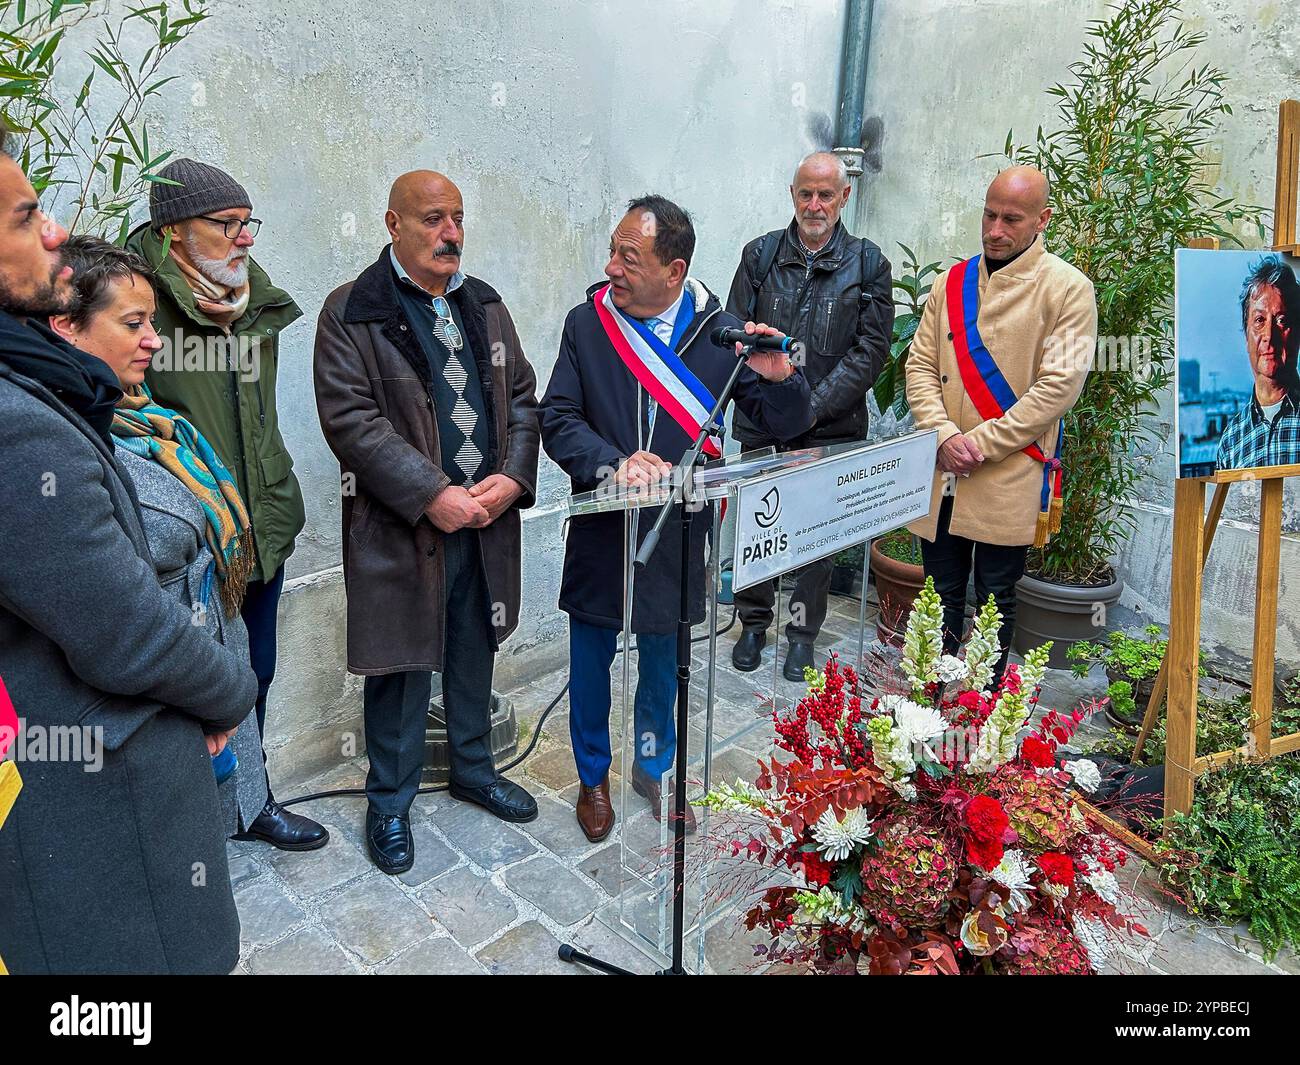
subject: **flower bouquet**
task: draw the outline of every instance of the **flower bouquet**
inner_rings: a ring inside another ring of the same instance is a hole
[[[1088,974],[1097,971],[1114,940],[1147,932],[1121,910],[1121,892],[1114,871],[1128,856],[1109,836],[1091,831],[1075,804],[1073,789],[1096,787],[1097,766],[1085,760],[1059,763],[1056,748],[1071,737],[1086,714],[1047,712],[1031,727],[1051,645],[1034,650],[993,689],[1001,616],[992,598],[980,611],[963,660],[942,653],[942,611],[932,580],[927,581],[907,621],[900,677],[889,678],[882,696],[865,695],[858,672],[831,659],[824,673],[808,670],[809,691],[795,709],[774,714],[777,746],[793,759],[760,761],[757,781],[712,789],[702,802],[726,816],[725,852],[784,874],[746,914],[746,926],[769,931],[773,943],[758,949],[769,960],[810,963],[821,971],[880,974]]]

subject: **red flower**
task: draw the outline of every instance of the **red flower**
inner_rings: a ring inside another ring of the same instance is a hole
[[[799,858],[802,863],[805,878],[810,886],[814,888],[819,888],[829,883],[834,867],[832,863],[825,861],[815,852],[801,852]]]
[[[970,801],[964,813],[966,828],[965,840],[969,859],[981,869],[993,869],[1001,862],[1004,851],[1004,838],[1009,827],[1009,818],[998,801],[988,795],[978,795]]]
[[[1073,887],[1075,878],[1075,870],[1073,862],[1067,855],[1055,852],[1046,852],[1037,859],[1039,867],[1047,881],[1053,884],[1068,887]]]
[[[1054,759],[1051,747],[1043,740],[1035,736],[1030,736],[1025,738],[1021,745],[1020,756],[1022,761],[1037,768],[1051,768],[1054,764]]]

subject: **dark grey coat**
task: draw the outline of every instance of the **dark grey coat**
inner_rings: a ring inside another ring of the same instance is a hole
[[[133,453],[115,441],[115,457],[135,485],[145,533],[160,585],[180,602],[213,638],[233,652],[245,665],[249,663],[248,629],[237,612],[232,618],[225,617],[214,573],[208,579],[208,570],[215,565],[206,538],[203,508],[190,490],[162,465]],[[239,765],[235,772],[217,787],[225,830],[230,836],[243,830],[261,813],[267,799],[267,785],[260,737],[255,718],[249,718],[230,741]]]
[[[44,387],[10,371],[0,356],[0,671],[27,733],[79,725],[104,744],[99,770],[86,773],[87,761],[21,759],[24,787],[0,835],[0,955],[13,973],[228,973],[237,962],[239,922],[230,885],[219,803],[204,733],[226,730],[243,721],[256,697],[256,679],[246,664],[215,641],[157,581],[130,480],[115,462],[111,448]]]

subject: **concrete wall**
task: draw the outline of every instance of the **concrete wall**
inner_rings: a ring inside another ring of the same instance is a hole
[[[880,169],[869,175],[858,197],[857,228],[893,253],[899,240],[915,249],[923,262],[970,254],[979,249],[979,214],[985,187],[999,165],[1008,130],[1014,129],[1020,141],[1031,140],[1039,124],[1054,125],[1053,101],[1042,90],[1069,77],[1068,65],[1079,57],[1087,22],[1105,15],[1105,0],[876,0],[865,113],[879,133],[874,149]],[[1191,26],[1208,34],[1197,60],[1221,66],[1230,78],[1226,91],[1234,110],[1212,152],[1223,194],[1272,208],[1278,100],[1300,93],[1300,34],[1293,6],[1269,0],[1186,0],[1183,7]],[[1142,450],[1148,473],[1138,500],[1134,535],[1118,564],[1127,588],[1124,602],[1163,622],[1168,618],[1174,440],[1172,390],[1150,420],[1156,440]],[[1207,648],[1225,659],[1250,659],[1258,485],[1236,485],[1230,491],[1226,515],[1206,573],[1203,627]],[[1300,663],[1300,583],[1287,577],[1300,567],[1300,488],[1292,483],[1287,494],[1278,662]],[[1242,232],[1246,247],[1259,247],[1258,234]]]

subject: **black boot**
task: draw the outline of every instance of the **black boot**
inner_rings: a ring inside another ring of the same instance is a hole
[[[748,672],[758,669],[761,664],[762,652],[766,642],[766,633],[762,631],[744,631],[733,648],[732,657],[733,666],[738,670]]]
[[[232,836],[234,840],[256,840],[269,843],[279,849],[290,851],[310,851],[324,846],[328,842],[329,833],[322,825],[305,816],[290,812],[269,796],[262,811],[245,832]]]
[[[789,681],[803,681],[805,667],[813,667],[814,663],[813,645],[809,643],[801,643],[791,642],[783,669],[783,676]]]

